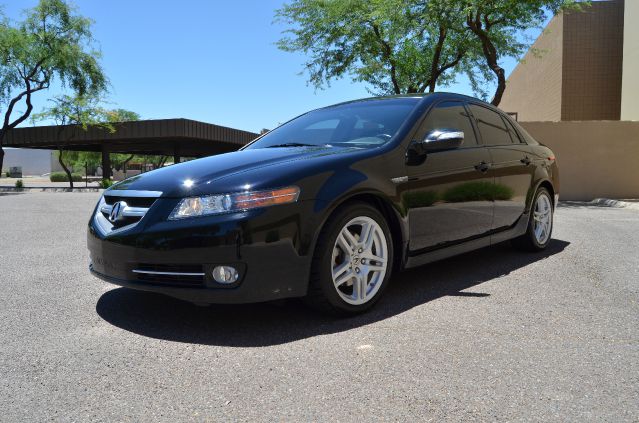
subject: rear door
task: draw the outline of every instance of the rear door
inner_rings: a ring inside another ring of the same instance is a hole
[[[495,177],[495,182],[492,194],[494,201],[494,220],[492,224],[492,230],[506,229],[514,225],[525,210],[526,198],[532,182],[534,171],[533,161],[528,152],[528,146],[520,140],[508,118],[493,110],[478,104],[471,104],[469,107],[483,143],[488,149],[492,164],[492,173]]]
[[[415,139],[421,141],[429,131],[440,129],[451,129],[464,132],[464,141],[461,147],[452,150],[429,153],[421,164],[405,166],[408,177],[407,189],[402,195],[402,203],[408,215],[410,232],[409,248],[411,253],[418,253],[478,237],[490,231],[493,215],[493,205],[491,200],[480,194],[486,185],[493,184],[493,178],[489,169],[490,157],[486,148],[479,144],[467,109],[462,101],[445,101],[437,104],[429,113],[417,132]]]

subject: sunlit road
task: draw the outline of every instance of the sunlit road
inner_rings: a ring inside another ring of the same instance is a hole
[[[61,193],[28,193],[0,196],[0,421],[292,421],[453,420],[638,421],[639,415],[639,211],[568,204],[558,208],[553,243],[545,254],[523,254],[500,245],[395,275],[383,301],[369,314],[346,320],[328,319],[293,301],[273,304],[200,308],[165,297],[117,288],[94,278],[87,273],[86,223],[99,194]]]

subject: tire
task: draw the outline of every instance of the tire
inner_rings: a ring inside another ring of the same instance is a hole
[[[512,245],[519,250],[535,252],[544,250],[549,244],[552,238],[552,232],[554,221],[554,203],[551,195],[545,187],[540,187],[536,193],[533,201],[531,207],[530,215],[527,229],[525,234],[512,240]]]
[[[359,314],[369,309],[378,301],[389,282],[393,266],[393,244],[389,228],[385,219],[377,209],[365,203],[350,203],[338,210],[325,224],[320,234],[313,259],[306,303],[323,312],[335,315],[344,316]],[[364,241],[360,238],[365,228],[370,228],[368,240]]]

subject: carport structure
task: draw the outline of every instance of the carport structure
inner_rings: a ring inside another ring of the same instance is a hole
[[[187,119],[162,119],[160,120],[146,120],[125,122],[114,124],[114,133],[102,127],[90,127],[85,130],[78,125],[44,126],[17,128],[8,132],[3,147],[102,152],[102,161],[103,177],[108,178],[112,175],[109,153],[123,153],[132,154],[173,156],[175,164],[179,162],[181,157],[202,157],[234,151],[256,138],[258,134],[245,131]]]

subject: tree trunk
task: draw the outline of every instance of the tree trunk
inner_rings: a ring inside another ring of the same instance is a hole
[[[74,187],[73,184],[72,174],[64,162],[63,157],[63,150],[59,149],[58,159],[59,163],[64,170],[67,175],[69,182],[70,188],[72,191]]]
[[[3,149],[1,145],[0,146],[0,171],[2,171],[3,162],[4,156],[5,154]]]
[[[123,163],[122,169],[123,169],[124,176],[126,179],[127,166],[128,162],[134,158],[134,154],[131,154]]]
[[[494,106],[499,106],[506,88],[506,79],[504,70],[498,63],[498,54],[493,42],[490,38],[488,31],[484,30],[479,12],[474,19],[471,15],[467,20],[467,25],[471,30],[479,39],[481,43],[484,56],[488,66],[497,77],[497,85],[494,96],[491,102]]]

